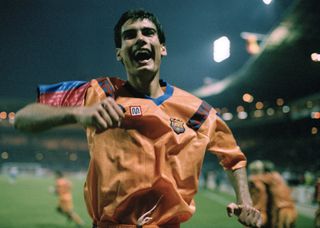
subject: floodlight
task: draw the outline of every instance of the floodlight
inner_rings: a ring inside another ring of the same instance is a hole
[[[215,62],[221,62],[226,59],[230,57],[230,40],[225,36],[223,36],[213,42],[213,58]]]
[[[273,1],[271,0],[263,0],[263,2],[267,5],[268,5]]]

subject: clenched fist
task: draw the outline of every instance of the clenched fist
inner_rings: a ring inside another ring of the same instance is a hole
[[[262,221],[260,212],[256,209],[249,205],[238,205],[234,203],[230,203],[227,207],[227,212],[229,217],[233,216],[231,215],[235,215],[238,217],[238,221],[242,224],[249,227],[261,227]]]
[[[110,128],[120,127],[121,121],[124,117],[124,111],[115,101],[112,97],[107,97],[99,103],[89,107],[79,107],[76,112],[76,119],[78,123],[85,127],[94,127],[100,132]]]

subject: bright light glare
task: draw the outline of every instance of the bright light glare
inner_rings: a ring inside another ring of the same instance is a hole
[[[0,112],[0,119],[4,119],[3,120],[7,118],[7,113],[5,111],[1,111],[3,112]]]
[[[320,54],[318,53],[312,53],[311,56],[312,61],[316,62],[320,62]]]
[[[225,79],[206,85],[205,85],[194,91],[192,92],[196,95],[200,97],[206,97],[217,94],[221,93],[223,91],[231,84],[232,80],[231,78],[225,78]]]
[[[254,98],[251,94],[247,93],[245,93],[242,98],[244,102],[250,103],[253,102]]]
[[[278,98],[276,101],[276,103],[279,107],[280,106],[284,105],[284,100],[282,98]]]
[[[318,128],[316,127],[312,127],[311,131],[311,135],[312,134],[314,135],[318,133]]]
[[[247,112],[242,111],[238,113],[238,118],[241,119],[246,119],[248,116]]]
[[[222,114],[222,118],[226,121],[232,120],[233,116],[232,113],[227,112],[227,113]]]
[[[311,114],[311,118],[314,119],[320,119],[320,112],[312,112]]]
[[[267,5],[268,5],[273,1],[271,0],[263,0],[263,2]]]
[[[225,36],[223,36],[218,39],[214,41],[213,46],[213,58],[215,62],[221,62],[226,59],[230,57],[230,40]]]
[[[1,158],[4,160],[8,159],[9,157],[9,153],[7,152],[2,152],[1,154]]]
[[[285,105],[285,106],[282,107],[282,109],[283,113],[287,113],[290,112],[290,107]]]
[[[267,113],[270,117],[271,116],[275,114],[275,110],[273,108],[269,108],[267,109]]]
[[[261,110],[255,110],[254,112],[254,116],[257,118],[259,118],[263,116],[264,114],[265,113]]]
[[[259,101],[259,102],[256,103],[256,109],[260,109],[259,110],[263,108],[264,106],[264,104],[263,103]]]

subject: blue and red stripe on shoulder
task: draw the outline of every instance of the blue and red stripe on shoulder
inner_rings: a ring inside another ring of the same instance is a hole
[[[100,77],[102,78],[97,78],[96,80],[104,92],[106,96],[110,96],[114,98],[115,97],[114,93],[115,95],[115,89],[109,77]]]
[[[87,88],[90,86],[90,83],[86,81],[65,81],[67,82],[63,82],[50,85],[39,85],[38,88],[38,102],[40,103],[47,104],[53,106],[80,106],[82,105],[84,101],[84,97],[86,93]]]
[[[204,101],[202,101],[202,102],[198,109],[190,119],[188,120],[187,125],[187,126],[196,131],[200,128],[204,121],[208,118],[210,110],[211,110],[212,106],[207,103]]]
[[[85,96],[87,89],[91,86],[90,82],[84,81],[67,81],[49,85],[38,85],[38,102],[41,103],[50,105],[55,106],[80,106],[83,104]],[[115,92],[118,88],[124,84],[124,81],[118,78],[101,77],[96,79],[100,87],[102,88],[106,95],[115,98]]]

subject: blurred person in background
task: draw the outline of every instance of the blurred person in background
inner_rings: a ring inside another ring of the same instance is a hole
[[[264,168],[265,172],[264,176],[264,180],[270,191],[272,198],[272,223],[274,227],[281,228],[289,228],[294,227],[297,217],[297,213],[294,200],[293,199],[291,190],[283,178],[280,173],[275,170],[274,165],[271,161],[264,161]]]
[[[317,204],[318,207],[315,213],[315,226],[316,228],[320,228],[320,174],[318,174],[317,180],[316,180],[314,196],[314,200]]]
[[[236,215],[240,223],[250,226],[259,226],[260,214],[252,205],[247,183],[246,158],[237,144],[231,131],[224,121],[218,116],[216,110],[204,101],[183,90],[171,85],[160,78],[160,62],[167,54],[164,32],[158,20],[152,13],[141,10],[130,10],[123,14],[114,28],[117,60],[123,64],[127,74],[127,81],[112,77],[105,77],[91,80],[90,82],[76,81],[40,86],[39,91],[39,103],[29,104],[16,114],[15,127],[23,131],[37,132],[58,126],[77,123],[86,128],[90,154],[90,162],[85,187],[85,198],[88,211],[93,220],[93,227],[180,227],[180,223],[187,221],[195,213],[195,203],[193,199],[198,189],[200,172],[205,152],[209,151],[217,156],[222,166],[228,174],[236,194],[237,202],[227,205],[228,216]]]
[[[250,191],[252,195],[253,205],[257,208],[261,210],[263,221],[263,227],[282,228],[289,228],[294,227],[297,217],[297,213],[294,200],[293,201],[291,190],[285,181],[282,177],[279,172],[274,169],[274,164],[270,161],[254,161],[249,165],[249,169],[253,169],[253,175],[250,175],[249,182]]]
[[[68,218],[68,219],[73,221],[79,227],[83,227],[84,223],[80,216],[74,211],[72,193],[72,184],[70,180],[64,176],[64,174],[60,171],[56,171],[55,174],[56,179],[55,182],[55,192],[58,197],[58,204],[57,211]]]
[[[263,183],[264,166],[262,162],[263,161],[257,160],[257,161],[251,162],[248,167],[249,169],[249,190],[252,198],[253,204],[254,207],[260,211],[262,220],[262,227],[269,227],[271,226],[271,222],[269,218],[271,218],[270,211],[271,213],[270,204],[268,204],[268,198],[271,198],[268,194],[266,186],[264,182]]]
[[[11,167],[10,167],[8,175],[9,179],[9,183],[13,184],[16,183],[18,174],[19,174],[19,170],[17,166],[13,166]]]

